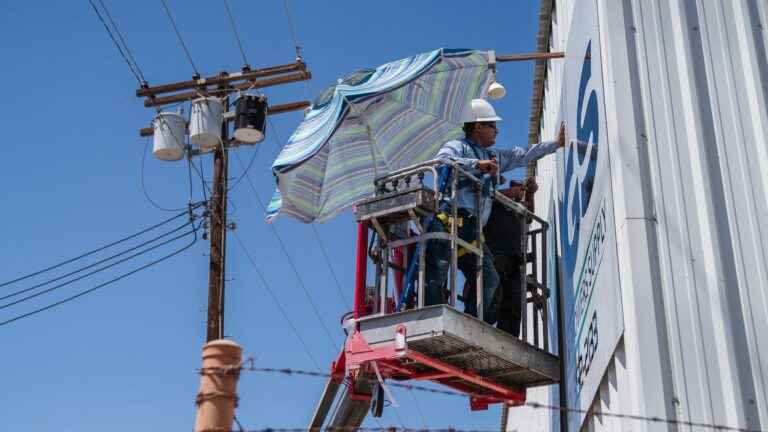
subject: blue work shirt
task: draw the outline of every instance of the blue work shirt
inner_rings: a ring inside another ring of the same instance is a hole
[[[437,153],[436,158],[444,158],[453,160],[459,164],[472,175],[481,178],[483,174],[477,167],[477,161],[482,160],[490,160],[492,156],[496,157],[500,172],[505,172],[517,168],[526,166],[530,163],[557,150],[557,141],[546,141],[530,146],[526,149],[517,147],[510,149],[485,149],[466,138],[458,140],[453,140],[444,144]],[[461,188],[457,191],[457,203],[459,208],[464,208],[474,213],[476,206],[476,191],[473,183]],[[482,212],[482,224],[485,225],[491,213],[492,199],[488,197],[481,200]]]

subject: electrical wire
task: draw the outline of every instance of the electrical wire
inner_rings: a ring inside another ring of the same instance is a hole
[[[307,343],[304,339],[296,326],[293,322],[262,272],[256,264],[256,262],[253,258],[238,234],[237,231],[232,231],[235,239],[258,276],[262,284],[267,291],[283,317],[288,324],[314,366],[320,370],[320,364],[312,353]],[[202,171],[203,167],[201,161],[200,170],[194,169],[200,177],[203,183],[203,193],[207,187],[209,192],[213,193],[206,183]],[[227,202],[231,203],[233,201],[227,196]]]
[[[320,313],[318,308],[311,296],[302,278],[294,261],[288,251],[280,235],[273,224],[268,224],[290,266],[314,313],[330,342],[333,350],[337,349],[337,343],[332,336]],[[266,209],[247,171],[245,177],[262,211],[265,213]],[[241,168],[245,167],[237,151],[234,152]]]
[[[282,304],[269,284],[265,277],[256,264],[252,256],[240,238],[236,231],[232,232],[238,244],[243,251],[262,283],[283,317],[286,321],[313,364],[318,369],[320,369],[319,363],[313,354],[308,345],[289,316]],[[192,167],[201,180],[204,195],[207,189],[212,195],[212,191],[205,181],[203,170],[202,162],[201,160],[199,169],[193,163]],[[207,196],[204,200],[208,201]],[[249,171],[245,170],[245,174]],[[231,202],[228,197],[228,202]]]
[[[235,414],[233,417],[233,419],[234,421],[238,427],[238,431],[240,432],[244,432],[246,431]]]
[[[142,191],[146,199],[152,206],[161,211],[170,212],[177,212],[184,209],[186,207],[174,208],[167,208],[160,205],[155,201],[151,197],[146,187],[145,182],[145,173],[146,157],[148,150],[149,143],[150,139],[148,137],[145,142],[144,150],[142,154],[142,158],[140,172],[140,182],[142,189]]]
[[[165,0],[160,0],[168,17],[175,33],[196,76],[200,76],[199,72],[183,39],[177,27],[170,10]]]
[[[405,426],[404,422],[401,416],[400,417],[399,409],[397,406],[391,405],[394,409],[395,416],[400,424],[402,428],[402,430],[413,430]]]
[[[307,355],[317,369],[321,369],[318,362],[310,350],[308,345],[297,329],[296,325],[292,321],[274,292],[252,257],[250,253],[240,238],[236,231],[234,231],[233,235],[254,269],[262,284],[267,291],[280,312],[291,328],[294,334],[303,347]]]
[[[351,302],[347,299],[343,292],[342,286],[336,273],[334,269],[329,255],[327,251],[316,227],[314,223],[310,224],[310,225],[316,239],[319,247],[321,250],[325,260],[334,280],[337,290],[343,303],[349,308],[353,307],[352,306]]]
[[[163,122],[166,128],[171,134],[174,140],[179,147],[185,149],[187,157],[187,170],[188,180],[189,198],[188,202],[193,202],[194,196],[192,177],[192,164],[190,152],[189,153],[190,146],[184,142],[184,135],[180,138],[173,132],[173,128],[166,122],[163,116],[160,116],[161,111],[158,107],[156,110],[157,116],[155,121]],[[142,157],[140,177],[140,181],[143,193],[149,203],[156,208],[162,211],[179,211],[177,210],[164,208],[155,202],[150,196],[145,184],[145,172],[146,156],[150,139],[151,138],[147,137]],[[171,108],[177,106],[184,102],[180,103],[167,108]],[[203,191],[204,197],[205,195],[205,191]]]
[[[135,66],[136,70],[141,78],[142,84],[146,83],[147,81],[132,53],[121,33],[116,23],[113,19],[107,7],[102,0],[98,0],[108,19],[115,31],[133,65]]]
[[[250,66],[248,61],[238,32],[233,17],[228,0],[223,0],[224,4],[229,20],[232,29],[235,37],[241,54],[244,62],[244,66]]]
[[[285,13],[287,19],[289,30],[294,44],[295,52],[296,50],[297,59],[302,60],[303,56],[301,52],[303,48],[301,46],[298,40],[297,34],[293,19],[288,6],[288,0],[283,0],[283,4]],[[307,100],[313,100],[309,97],[310,89],[310,80],[304,80],[305,93],[307,96]]]
[[[0,327],[10,324],[17,321],[40,313],[51,309],[55,307],[69,302],[93,292],[113,283],[153,266],[183,252],[195,244],[197,240],[197,235],[198,225],[185,235],[194,234],[193,240],[187,245],[178,250],[121,275],[87,290],[81,292],[56,302],[4,321],[0,322]]]
[[[291,34],[294,45],[296,52],[297,58],[300,59],[302,58],[301,51],[302,47],[300,45],[298,41],[294,24],[289,8],[288,4],[288,0],[283,0],[284,9],[288,23],[289,30]]]
[[[117,48],[121,56],[125,61],[129,68],[129,69],[136,79],[140,86],[145,82],[140,75],[126,55],[122,48],[118,42],[115,38],[111,30],[107,24],[93,1],[94,0],[88,0],[94,11],[101,22],[104,26],[109,36]]]
[[[423,428],[428,428],[426,418],[423,412],[417,397],[416,396],[413,392],[408,392],[413,400],[414,406],[416,409],[421,421]]]
[[[159,236],[144,242],[131,248],[95,262],[86,266],[57,277],[24,289],[16,291],[0,297],[0,300],[4,300],[36,289],[66,278],[86,270],[97,266],[103,263],[138,249],[176,232],[177,232],[189,226],[190,222],[188,222],[176,228]],[[8,306],[0,305],[0,310]],[[77,280],[76,280],[65,283],[64,285],[68,284]]]
[[[181,217],[189,214],[187,210],[168,218],[153,225],[145,228],[135,233],[105,245],[89,251],[75,257],[34,272],[21,276],[9,281],[0,284],[0,288],[22,281],[58,268],[107,249],[129,240],[133,239],[167,224]],[[197,203],[190,206],[190,211],[199,207],[202,203]]]
[[[343,304],[347,307],[351,309],[352,305],[345,295],[341,284],[332,264],[330,257],[324,244],[314,223],[310,225],[318,245],[322,253],[336,286],[338,294],[339,294]],[[270,125],[275,137],[275,142],[278,148],[278,153],[281,146],[278,144],[282,141],[279,136],[277,128],[275,128],[270,119]]]
[[[187,160],[188,175],[189,197],[189,202],[193,202],[194,198],[194,192],[192,176],[192,165],[191,157],[188,157]]]
[[[151,251],[189,235],[189,232],[187,232],[160,243],[142,251],[136,253],[110,264],[97,269],[75,278],[54,286],[33,294],[31,294],[22,298],[2,305],[0,305],[0,310],[4,309],[40,296],[71,284],[103,271],[111,268]],[[183,228],[191,224],[191,222],[181,227]]]
[[[208,188],[204,175],[202,161],[203,160],[199,159],[199,169],[192,164],[192,166],[201,179],[202,191],[205,203],[206,202],[208,201],[206,188],[207,189]]]
[[[232,191],[244,178],[247,172],[249,172],[256,159],[260,149],[263,146],[259,145],[256,148],[247,166],[242,173],[233,183],[227,190],[228,193]]]

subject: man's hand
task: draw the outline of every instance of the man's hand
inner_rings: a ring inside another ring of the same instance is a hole
[[[562,123],[561,121],[559,132],[557,138],[558,148],[561,148],[565,146],[566,142],[566,123],[564,120]]]
[[[498,172],[498,164],[495,158],[489,160],[479,160],[477,163],[477,168],[484,173],[488,173],[495,176]]]
[[[535,179],[536,178],[532,176],[527,178],[526,178],[523,184],[523,188],[530,194],[531,194],[535,193],[538,189],[538,185]]]
[[[518,184],[512,184],[509,188],[505,189],[499,191],[500,193],[508,198],[512,199],[514,201],[518,202],[522,201],[523,197],[523,189],[522,185]]]

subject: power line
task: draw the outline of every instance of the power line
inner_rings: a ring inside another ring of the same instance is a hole
[[[187,167],[189,194],[189,202],[193,202],[194,196],[193,188],[192,171],[192,160],[191,156],[188,155],[187,160]]]
[[[135,233],[105,245],[89,251],[75,257],[34,272],[0,284],[0,288],[6,286],[16,283],[61,267],[65,265],[97,253],[142,235],[169,223],[181,217],[189,214],[189,212],[200,206],[200,202],[189,206],[189,210],[184,212],[179,213],[158,223],[143,229]]]
[[[306,353],[316,368],[320,369],[319,364],[293,322],[287,313],[279,300],[262,273],[259,269],[250,253],[240,238],[236,231],[234,231],[233,235],[249,261],[256,272],[264,287],[267,291],[283,316],[286,321],[303,347]]]
[[[426,418],[423,412],[416,396],[413,392],[409,392],[409,393],[412,398],[413,402],[421,421],[424,428],[427,428],[427,423]]]
[[[289,8],[288,4],[288,0],[283,0],[284,9],[288,23],[289,30],[293,41],[296,52],[297,58],[302,59],[301,51],[302,47],[300,45],[298,41],[294,24]]]
[[[188,232],[160,243],[150,248],[127,257],[121,260],[116,261],[116,262],[80,276],[71,280],[36,293],[27,296],[9,303],[0,306],[0,310],[4,309],[23,302],[37,297],[62,287],[66,286],[90,276],[113,267],[165,245],[189,235],[189,232]]]
[[[316,228],[314,223],[310,225],[317,241],[318,245],[321,250],[325,260],[334,280],[338,292],[340,296],[342,301],[346,306],[351,308],[351,303],[346,297],[343,292],[340,282],[332,265],[332,263],[326,249]]]
[[[121,33],[117,25],[113,19],[108,9],[102,0],[99,0],[99,3],[104,11],[110,23],[114,29],[124,48],[128,56],[135,67],[138,73],[141,78],[142,84],[146,83],[147,81],[139,66]]]
[[[204,175],[202,161],[203,160],[199,159],[199,169],[193,164],[191,164],[191,165],[199,176],[201,180],[201,183],[202,187],[201,187],[205,203],[206,202],[208,201],[206,189],[208,188]]]
[[[310,224],[310,225],[318,245],[329,269],[343,304],[347,307],[351,309],[351,303],[345,295],[341,284],[332,264],[330,257],[324,244],[314,223]],[[281,139],[280,139],[277,128],[273,124],[270,119],[270,126],[275,136],[275,141],[278,146],[278,150],[279,152]]]
[[[14,322],[37,314],[69,302],[86,295],[129,276],[162,262],[186,250],[196,243],[197,239],[197,235],[198,225],[185,235],[194,234],[194,238],[191,242],[180,249],[151,262],[94,287],[56,302],[10,319],[5,321],[0,322],[0,327],[7,325]]]
[[[132,74],[133,74],[140,86],[143,85],[144,81],[137,72],[131,62],[126,55],[122,48],[118,42],[115,38],[111,30],[107,24],[104,20],[101,14],[92,0],[88,0],[97,16],[104,26],[109,36],[117,48],[121,56],[125,61],[129,68]]]
[[[86,266],[49,280],[21,290],[16,291],[0,297],[0,300],[4,300],[33,290],[81,272],[90,268],[96,267],[98,265],[143,247],[162,238],[186,228],[192,222],[188,222],[176,228],[159,236],[144,242],[138,245],[90,264]],[[56,287],[64,286],[83,278],[79,278],[67,282]],[[18,303],[16,302],[5,305],[0,305],[0,309],[3,309],[9,306]],[[89,275],[110,267],[108,266],[82,277],[86,277]]]
[[[395,416],[398,420],[399,424],[400,423],[402,430],[410,430],[410,428],[407,428],[404,423],[404,422],[399,413],[399,409],[397,406],[393,405],[392,406],[394,409]],[[391,400],[390,403],[392,402]]]
[[[143,193],[147,201],[154,207],[159,210],[169,212],[176,212],[181,210],[185,207],[177,208],[167,208],[160,205],[154,200],[151,197],[146,187],[145,182],[145,172],[146,156],[150,140],[148,137],[145,141],[144,151],[143,151],[141,164],[140,171],[140,182]],[[191,172],[190,175],[190,196],[191,194]]]
[[[242,43],[238,33],[230,7],[228,0],[223,0],[224,4],[229,20],[232,29],[235,37],[244,62],[244,67],[249,67],[249,63],[246,57]]]
[[[288,4],[288,0],[283,0],[283,4],[285,13],[287,19],[289,30],[294,44],[295,52],[296,50],[297,59],[303,59],[302,48],[298,40],[297,34],[292,16],[290,12]],[[312,100],[309,95],[310,91],[310,84],[309,80],[304,81],[305,94],[308,100]]]
[[[173,29],[179,41],[194,72],[196,76],[200,76],[199,72],[183,39],[177,27],[170,10],[165,0],[161,0],[161,2],[169,19]]]
[[[281,237],[273,224],[268,224],[290,266],[314,313],[334,349],[337,347],[336,342],[333,338],[318,309],[298,271],[297,267],[291,256],[288,252]],[[253,192],[262,211],[266,211],[266,209],[247,171],[246,170],[245,177]],[[237,151],[235,151],[236,158],[243,169],[244,165]]]
[[[259,153],[259,151],[262,146],[260,145],[256,147],[256,148],[248,164],[241,175],[238,177],[228,189],[227,192],[232,191],[245,177],[246,173],[250,171]]]

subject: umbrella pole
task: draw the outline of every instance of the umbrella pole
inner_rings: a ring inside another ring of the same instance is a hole
[[[367,271],[367,263],[368,235],[368,222],[359,222],[357,229],[357,241],[355,292],[354,295],[354,318],[357,319],[361,317],[364,311],[364,306]]]

